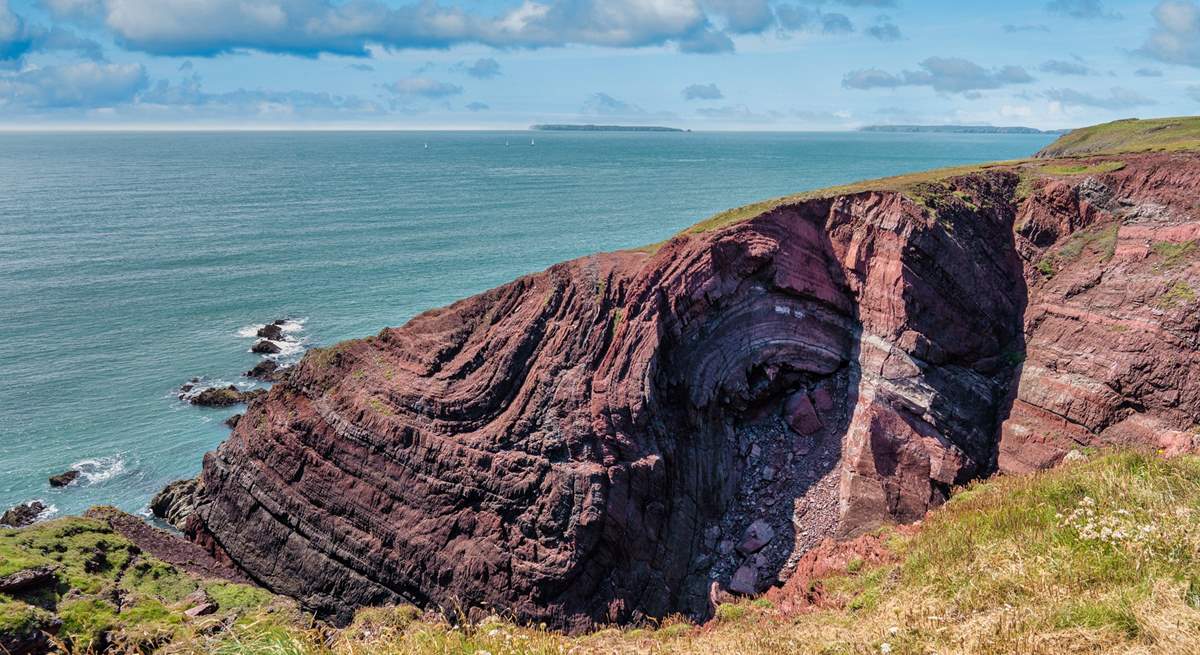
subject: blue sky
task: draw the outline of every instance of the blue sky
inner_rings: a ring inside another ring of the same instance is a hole
[[[157,127],[338,128],[523,128],[538,121],[662,124],[698,129],[831,130],[880,123],[954,123],[1069,127],[1132,116],[1200,114],[1200,0],[1032,0],[1003,2],[887,0],[47,0],[0,0],[0,127],[9,129]]]

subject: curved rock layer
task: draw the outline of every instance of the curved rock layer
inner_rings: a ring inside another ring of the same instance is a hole
[[[207,456],[188,534],[265,586],[343,621],[356,606],[402,601],[472,612],[504,611],[520,619],[572,630],[680,612],[703,619],[726,591],[753,593],[786,578],[802,554],[827,537],[854,536],[888,521],[913,521],[946,498],[952,486],[997,470],[1046,465],[1074,446],[1104,437],[1138,439],[1161,426],[1182,427],[1197,408],[1196,307],[1156,307],[1154,299],[1173,279],[1196,278],[1196,264],[1185,253],[1159,272],[1152,243],[1198,237],[1190,214],[1200,165],[1193,157],[1140,156],[1115,174],[1043,179],[1024,170],[998,168],[929,185],[918,194],[870,192],[796,202],[723,230],[673,239],[654,254],[612,253],[564,263],[372,336],[311,353],[268,396],[253,403],[227,443]],[[1072,261],[1062,253],[1076,236],[1118,224],[1114,250],[1090,240]]]

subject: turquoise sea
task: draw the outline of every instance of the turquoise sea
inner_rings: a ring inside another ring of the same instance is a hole
[[[304,347],[370,334],[432,308],[571,257],[656,242],[719,210],[764,198],[862,179],[950,165],[1029,156],[1054,137],[1037,135],[872,134],[862,133],[532,133],[526,132],[344,133],[224,133],[0,134],[0,508],[39,498],[61,513],[76,513],[101,502],[138,512],[164,483],[197,473],[203,455],[228,435],[221,421],[237,410],[197,409],[176,399],[176,388],[195,375],[212,382],[248,383],[238,376],[260,359],[248,352],[254,325],[279,318],[292,319],[285,358],[296,358]],[[85,472],[77,484],[51,491],[46,477],[74,466]]]

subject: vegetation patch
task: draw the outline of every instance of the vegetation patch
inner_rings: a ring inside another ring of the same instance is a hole
[[[81,646],[103,634],[113,644],[166,644],[162,653],[284,653],[300,655],[348,655],[372,653],[498,655],[743,653],[747,655],[857,653],[927,654],[944,653],[1058,655],[1069,652],[1124,653],[1192,653],[1200,635],[1200,458],[1191,455],[1168,459],[1141,453],[1092,454],[1087,461],[1027,476],[1002,477],[969,485],[928,516],[918,532],[893,531],[885,540],[897,560],[880,566],[852,560],[845,571],[819,581],[824,602],[797,614],[784,614],[785,605],[750,598],[718,606],[714,621],[701,629],[680,618],[571,637],[537,626],[520,626],[495,615],[478,622],[447,622],[409,606],[362,609],[348,628],[323,626],[263,590],[220,582],[185,580],[159,561],[141,567],[141,554],[122,576],[116,568],[99,575],[124,592],[120,608],[106,595],[56,595],[65,638]],[[124,541],[88,519],[68,519],[24,530],[0,532],[0,549],[41,563],[49,538],[75,540],[60,554],[68,575],[85,577],[71,548],[101,536],[117,551]],[[191,584],[202,586],[221,609],[214,616],[183,620],[177,598]],[[0,627],[31,626],[46,618],[40,609],[14,598],[0,597]]]
[[[1040,172],[1052,175],[1096,175],[1120,171],[1127,165],[1121,161],[1111,160],[1094,163],[1048,165],[1040,167]]]
[[[1077,259],[1086,250],[1099,254],[1101,261],[1106,262],[1111,260],[1115,253],[1119,231],[1119,224],[1113,224],[1106,227],[1080,232],[1072,236],[1058,251],[1058,256],[1062,259],[1069,261]]]
[[[1160,269],[1169,269],[1177,267],[1187,262],[1191,257],[1197,253],[1196,241],[1193,240],[1179,243],[1169,242],[1157,242],[1152,245],[1152,250],[1161,259]]]
[[[1155,300],[1155,305],[1163,309],[1172,309],[1192,304],[1196,301],[1196,293],[1188,283],[1181,281],[1176,281],[1165,293]]]

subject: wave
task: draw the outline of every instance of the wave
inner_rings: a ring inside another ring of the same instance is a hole
[[[300,318],[293,318],[283,319],[284,321],[280,326],[281,330],[286,334],[291,334],[303,331],[305,325],[308,319],[305,316]],[[235,333],[238,338],[257,338],[258,331],[266,326],[266,323],[258,323],[239,328]]]
[[[101,483],[113,478],[124,472],[126,467],[125,459],[122,454],[82,460],[69,467],[80,472],[80,484],[93,485]]]
[[[46,504],[44,500],[40,499],[36,502],[40,502],[46,507],[34,518],[34,522],[39,522],[48,520],[59,513],[59,508],[53,504]]]

